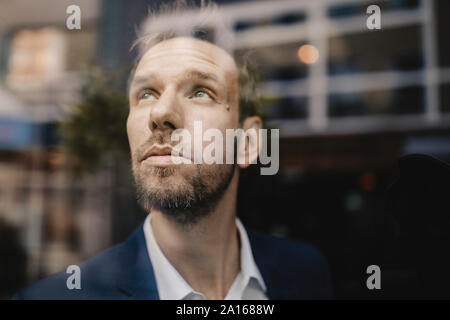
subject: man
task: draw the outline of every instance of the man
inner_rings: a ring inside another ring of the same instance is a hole
[[[322,299],[331,297],[330,278],[325,260],[319,252],[308,245],[247,231],[236,216],[236,202],[239,173],[257,158],[262,143],[257,139],[249,139],[242,153],[236,153],[235,158],[242,160],[231,163],[194,163],[194,154],[207,143],[194,145],[189,156],[174,156],[173,134],[181,129],[195,136],[195,123],[201,122],[203,133],[214,128],[225,135],[227,129],[260,130],[263,122],[257,115],[239,119],[239,104],[238,69],[234,60],[226,51],[211,43],[190,37],[171,37],[151,46],[140,59],[130,83],[129,94],[130,106],[127,127],[134,176],[137,187],[139,200],[149,213],[143,224],[124,242],[91,258],[81,265],[81,289],[68,289],[66,283],[69,275],[63,272],[40,281],[16,294],[15,298],[28,299],[287,299]],[[224,158],[231,152],[224,144]],[[177,165],[174,159],[186,160]]]

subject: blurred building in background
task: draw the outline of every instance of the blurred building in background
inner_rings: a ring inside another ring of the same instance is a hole
[[[98,178],[101,174],[86,178],[83,182],[72,181],[63,167],[64,155],[61,149],[57,123],[75,101],[81,85],[79,73],[82,68],[92,62],[96,57],[101,9],[101,1],[76,1],[83,10],[83,29],[73,31],[66,29],[66,8],[74,1],[0,1],[0,69],[1,75],[0,98],[0,220],[17,231],[17,238],[27,255],[26,284],[46,275],[58,271],[109,244],[108,228],[100,228],[100,222],[108,224],[108,199],[99,196],[99,190],[103,187]],[[0,282],[0,298],[8,293]],[[8,263],[8,256],[1,255],[0,264]]]
[[[262,89],[265,111],[270,118],[269,126],[280,128],[280,170],[277,176],[258,176],[250,170],[242,176],[238,213],[249,227],[291,238],[309,241],[320,248],[329,259],[338,298],[369,296],[365,287],[365,267],[371,264],[381,264],[388,283],[382,297],[407,297],[416,295],[415,274],[411,253],[403,238],[392,243],[382,205],[385,189],[396,175],[396,161],[402,154],[425,153],[450,161],[450,44],[449,2],[444,0],[300,0],[262,1],[216,1],[222,5],[224,19],[210,25],[207,38],[233,52],[237,60],[247,55],[257,64],[263,80]],[[82,13],[81,30],[66,30],[66,8],[74,1],[0,1],[0,69],[2,82],[0,92],[0,218],[16,228],[28,258],[27,269],[28,282],[76,263],[125,237],[142,218],[132,196],[112,197],[115,188],[108,169],[89,176],[74,182],[64,170],[64,158],[56,124],[75,100],[81,84],[79,74],[83,66],[95,62],[113,70],[131,64],[136,53],[128,51],[135,38],[135,26],[144,31],[160,29],[173,22],[180,26],[180,34],[195,29],[198,12],[194,11],[147,21],[147,9],[163,1],[76,1]],[[374,4],[381,8],[381,30],[369,30],[366,25],[368,6]]]

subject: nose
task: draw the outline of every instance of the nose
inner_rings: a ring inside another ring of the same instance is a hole
[[[160,97],[157,103],[153,105],[150,112],[149,123],[149,127],[152,132],[159,130],[162,131],[167,131],[171,132],[181,127],[182,123],[181,118],[181,106],[177,98],[176,91],[172,89],[167,89]]]

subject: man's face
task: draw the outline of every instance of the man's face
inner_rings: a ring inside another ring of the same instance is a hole
[[[216,164],[175,164],[170,161],[170,146],[174,146],[175,142],[171,142],[171,133],[177,129],[186,129],[194,138],[194,121],[201,121],[203,131],[212,128],[220,130],[225,138],[225,130],[238,128],[238,100],[237,71],[233,58],[215,45],[200,40],[188,38],[174,38],[160,43],[148,50],[138,64],[134,77],[131,82],[129,95],[130,107],[127,123],[127,130],[131,152],[133,172],[141,199],[146,207],[158,206],[162,211],[193,209],[200,204],[203,206],[219,197],[227,187],[233,174],[234,165]],[[158,155],[148,157],[150,150],[157,151]],[[201,148],[206,144],[196,145],[192,143],[192,147]]]

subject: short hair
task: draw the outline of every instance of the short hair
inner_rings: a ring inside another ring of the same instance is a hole
[[[213,19],[222,18],[220,7],[214,2],[207,0],[201,0],[199,7],[185,0],[177,0],[168,4],[162,4],[158,10],[149,10],[148,17],[145,21],[150,21],[150,25],[146,25],[142,26],[141,30],[136,29],[137,38],[131,46],[130,51],[138,47],[138,53],[128,81],[128,88],[129,88],[139,61],[148,50],[160,42],[181,36],[194,38],[213,43],[228,52],[234,59],[238,68],[239,112],[239,121],[242,123],[244,119],[250,116],[259,116],[263,117],[261,102],[258,89],[258,78],[255,65],[250,61],[250,51],[236,59],[233,54],[228,48],[213,41],[211,31],[208,27],[208,23]],[[162,26],[158,25],[155,27],[160,30],[152,30],[154,19],[148,19],[160,17],[180,15],[190,10],[198,10],[198,14],[195,15],[195,21],[189,22],[196,27],[190,28],[183,28],[182,24],[174,25],[166,24]],[[226,44],[232,35],[230,34],[223,34],[218,37],[221,43]],[[145,30],[147,27],[151,31]]]

